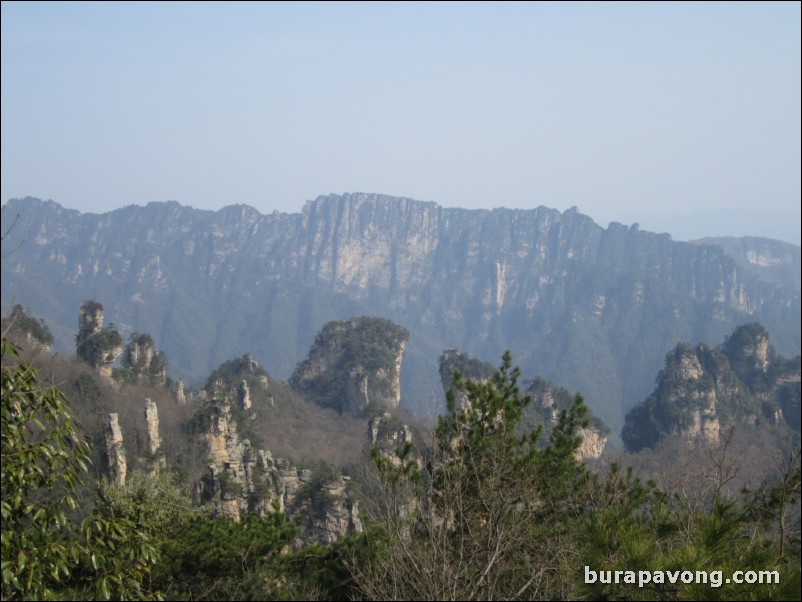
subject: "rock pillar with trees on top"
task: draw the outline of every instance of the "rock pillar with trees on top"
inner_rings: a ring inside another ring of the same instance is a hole
[[[76,337],[76,354],[97,370],[100,375],[110,377],[112,373],[112,366],[122,353],[122,338],[115,328],[103,328],[104,309],[102,304],[90,300],[84,302],[79,312],[79,331]]]

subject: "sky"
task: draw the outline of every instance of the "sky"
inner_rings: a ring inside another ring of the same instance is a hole
[[[801,244],[800,3],[317,3],[204,3],[2,2],[1,199],[35,195],[84,212],[103,212],[127,205],[169,200],[208,210],[242,202],[263,211],[299,212],[306,201],[329,193],[372,192],[436,202],[446,207],[577,208],[605,227],[611,220],[673,235],[676,240],[725,235],[765,236]]]

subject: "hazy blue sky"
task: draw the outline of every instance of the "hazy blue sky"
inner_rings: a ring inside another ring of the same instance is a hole
[[[551,206],[562,210],[574,205],[603,225],[615,220],[688,238],[706,234],[763,235],[800,243],[800,47],[800,4],[657,3],[417,4],[58,3],[2,2],[2,199],[28,195],[53,199],[70,208],[98,213],[125,205],[172,199],[199,208],[217,209],[227,204],[245,203],[264,211],[299,211],[307,199],[334,192],[378,192],[470,208]]]

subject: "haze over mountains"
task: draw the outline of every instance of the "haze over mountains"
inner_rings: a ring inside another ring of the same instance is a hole
[[[10,200],[3,213],[3,232],[20,216],[3,244],[2,299],[4,313],[16,301],[45,319],[56,337],[56,348],[69,352],[77,329],[76,312],[86,298],[101,302],[122,333],[149,332],[169,359],[171,374],[194,383],[223,361],[250,352],[272,375],[286,380],[327,321],[365,315],[388,318],[410,331],[401,373],[402,404],[419,413],[443,407],[437,357],[453,347],[494,363],[507,348],[525,375],[541,375],[564,387],[582,392],[593,410],[618,433],[626,411],[649,394],[667,351],[679,342],[718,344],[739,323],[760,322],[767,328],[778,351],[787,357],[800,354],[799,248],[789,244],[776,253],[777,242],[754,238],[740,258],[717,245],[677,242],[666,236],[615,223],[605,229],[575,210],[450,210],[432,203],[372,194],[325,195],[307,203],[301,214],[262,214],[249,206],[229,206],[213,213],[170,202],[127,207],[104,214],[82,214],[46,200]],[[785,257],[767,267],[750,261],[749,257]]]

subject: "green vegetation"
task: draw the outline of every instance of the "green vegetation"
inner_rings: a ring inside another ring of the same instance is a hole
[[[526,392],[533,401],[524,407],[519,429],[528,431],[543,428],[542,439],[547,440],[555,423],[556,417],[563,411],[569,411],[575,400],[575,396],[566,389],[554,385],[543,377],[536,377],[526,384]],[[465,353],[459,353],[455,350],[448,350],[440,357],[440,372],[444,390],[460,397],[459,393],[454,386],[454,374],[459,373],[460,377],[472,381],[489,381],[497,370],[490,364],[471,357]],[[608,435],[610,428],[587,407],[587,422],[601,434]]]
[[[354,327],[345,329],[344,337],[339,342],[343,350],[343,368],[349,371],[355,367],[359,367],[372,372],[385,371],[389,373],[395,369],[395,363],[397,359],[397,349],[409,340],[409,333],[388,319],[363,317],[354,322]],[[320,338],[323,344],[330,344],[329,338],[338,336],[336,327],[331,329],[327,332],[325,326]]]
[[[2,596],[4,600],[57,598],[106,599],[140,599],[152,597],[142,584],[159,556],[148,538],[129,521],[104,514],[98,508],[79,524],[71,517],[77,509],[76,489],[81,485],[90,461],[90,450],[60,391],[55,388],[40,388],[35,369],[29,364],[15,362],[16,348],[4,338],[2,342],[2,562]]]
[[[348,491],[359,498],[365,532],[332,545],[299,547],[298,536],[313,520],[341,518],[325,512],[333,497],[321,486],[340,477],[342,439],[364,441],[365,423],[304,401],[287,385],[273,379],[247,355],[224,363],[208,378],[208,392],[236,396],[241,380],[249,382],[252,407],[246,411],[230,404],[239,433],[275,452],[280,443],[314,469],[298,494],[293,521],[278,511],[278,502],[264,516],[246,515],[236,522],[199,503],[198,482],[207,471],[207,450],[196,434],[210,419],[211,404],[179,408],[165,390],[108,382],[82,363],[63,358],[37,357],[41,370],[18,360],[14,346],[3,340],[2,391],[2,599],[182,599],[186,600],[281,599],[800,599],[799,451],[783,456],[754,447],[746,455],[726,442],[705,452],[709,463],[700,467],[700,482],[642,481],[635,471],[599,461],[591,465],[576,460],[581,430],[593,422],[583,399],[538,378],[519,391],[520,372],[506,353],[498,370],[463,356],[448,391],[447,410],[428,437],[415,435],[415,445],[399,439],[396,454],[373,449],[371,463],[361,471],[350,457]],[[694,399],[712,387],[734,392],[745,383],[746,368],[734,368],[729,356],[750,348],[766,351],[769,392],[776,390],[781,409],[799,407],[798,360],[783,360],[751,335],[717,349],[681,346],[669,355],[677,369],[661,375],[667,390]],[[129,475],[124,485],[92,480],[89,468],[93,451],[73,416],[89,417],[100,429],[109,411],[119,412],[129,454]],[[584,566],[596,571],[721,571],[725,578],[737,570],[778,571],[779,584],[724,584],[717,588],[689,583],[652,583],[644,589],[628,583],[585,582]],[[143,399],[146,395],[159,401],[164,455],[172,472],[155,473],[143,457]],[[372,333],[342,346],[357,361],[379,368],[390,356],[369,362],[364,350],[380,344],[381,323]],[[721,411],[724,417],[747,411],[766,417],[765,399],[735,396],[739,403]],[[650,456],[661,470],[667,463],[696,462],[662,440],[662,456]],[[734,476],[750,456],[761,467],[760,478],[734,488]],[[245,490],[233,471],[221,471],[218,485],[224,495],[241,496]],[[253,509],[275,485],[253,473]],[[751,352],[740,355],[750,371],[762,355]],[[699,373],[690,385],[680,369],[691,370],[690,359]],[[60,390],[43,383],[62,382],[73,408]],[[548,396],[551,405],[539,407],[537,399]],[[685,425],[677,404],[673,418]],[[130,340],[147,345],[146,334]],[[390,429],[402,424],[391,417]],[[757,423],[754,429],[777,426]]]
[[[541,377],[537,377],[527,383],[526,392],[534,401],[525,409],[522,424],[525,428],[532,430],[542,426],[544,438],[548,438],[554,426],[554,417],[563,412],[568,412],[575,402],[576,396],[564,388],[556,386]],[[587,418],[588,426],[592,427],[602,435],[607,436],[610,432],[609,427],[587,407]],[[553,405],[547,405],[546,399]]]
[[[439,361],[439,367],[442,384],[445,391],[453,390],[453,378],[455,372],[459,373],[464,379],[479,381],[491,378],[495,371],[494,365],[471,357],[465,353],[459,353],[457,349],[445,351]]]
[[[512,369],[511,358],[507,353],[500,369],[487,381],[466,381],[456,372],[453,387],[469,404],[458,404],[452,390],[447,393],[448,414],[440,418],[436,432],[436,446],[422,471],[415,470],[406,448],[396,462],[378,461],[379,478],[383,486],[376,508],[379,537],[365,566],[353,566],[357,582],[369,599],[452,599],[547,598],[560,593],[559,576],[549,564],[571,552],[567,544],[565,501],[572,498],[587,471],[572,458],[580,442],[575,429],[586,424],[586,408],[579,396],[571,410],[562,413],[546,447],[538,446],[539,430],[518,434],[523,411],[532,399],[518,393],[519,370]]]
[[[667,493],[613,464],[598,474],[574,458],[579,441],[576,429],[587,425],[586,410],[580,396],[561,415],[546,444],[538,444],[539,430],[519,434],[519,424],[529,400],[517,391],[518,374],[507,357],[492,379],[474,383],[455,376],[455,389],[470,402],[459,406],[449,394],[447,415],[440,419],[436,434],[436,445],[422,471],[418,471],[408,449],[401,450],[396,461],[375,453],[380,490],[373,500],[374,523],[367,556],[355,557],[349,565],[362,595],[368,599],[648,599],[671,600],[729,599],[798,599],[800,592],[798,501],[800,486],[799,453],[794,454],[772,483],[735,499],[724,493],[722,476],[709,496],[692,500],[687,491]],[[726,583],[717,588],[706,584],[653,582],[640,589],[635,581],[585,580],[584,566],[598,573],[612,571],[651,571],[721,571],[726,580],[737,570],[776,571],[780,582],[763,585]]]
[[[161,592],[166,599],[191,600],[292,599],[297,592],[303,595],[305,585],[301,576],[295,573],[284,551],[298,533],[298,526],[285,521],[284,515],[276,511],[265,517],[247,516],[238,521],[222,516],[215,517],[211,506],[197,506],[173,475],[150,475],[138,472],[124,485],[101,484],[98,504],[108,513],[132,522],[140,532],[144,532],[159,550],[161,560],[150,576],[151,586]]]
[[[206,382],[206,389],[209,394],[213,394],[216,383],[219,381],[223,382],[226,387],[233,388],[239,385],[239,381],[244,379],[249,382],[249,387],[258,390],[263,388],[262,379],[270,377],[268,373],[256,363],[250,355],[246,353],[241,357],[226,361],[211,372]]]

